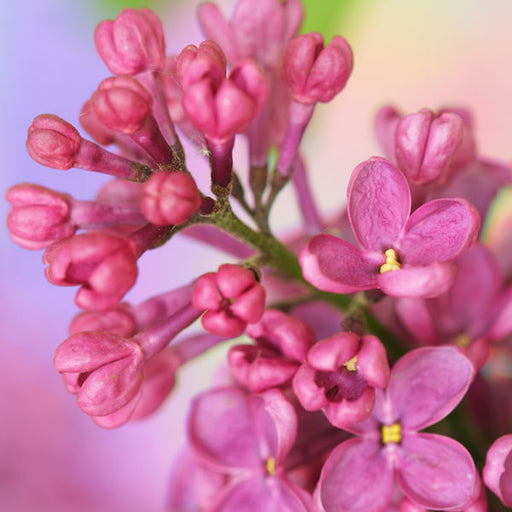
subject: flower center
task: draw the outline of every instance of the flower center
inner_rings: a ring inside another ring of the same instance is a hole
[[[402,439],[401,430],[401,426],[398,422],[391,425],[382,425],[381,430],[381,441],[383,445],[390,443],[400,443]]]
[[[274,476],[276,473],[276,462],[274,457],[269,457],[266,462],[266,463],[265,467],[268,474],[272,476]]]
[[[381,274],[390,271],[398,270],[402,267],[397,258],[398,258],[396,251],[393,249],[389,249],[385,251],[386,260],[384,264],[380,267],[379,271]]]
[[[357,355],[354,356],[354,357],[344,363],[343,366],[349,371],[354,372],[356,371]]]

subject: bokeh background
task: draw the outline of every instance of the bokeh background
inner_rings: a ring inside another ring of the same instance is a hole
[[[0,231],[0,510],[25,512],[98,511],[163,511],[170,469],[174,456],[184,442],[184,422],[188,400],[196,391],[206,387],[224,352],[218,351],[182,372],[175,394],[155,417],[110,432],[99,429],[77,408],[52,366],[53,349],[67,337],[67,324],[76,311],[73,301],[74,289],[51,287],[44,278],[40,252],[27,252],[11,242],[2,221]],[[349,172],[361,161],[379,152],[372,135],[373,116],[380,105],[391,102],[406,111],[449,105],[470,106],[474,111],[481,154],[512,160],[512,82],[511,59],[512,37],[512,3],[505,0],[433,0],[418,3],[407,0],[307,0],[306,30],[320,30],[328,37],[339,32],[349,40],[355,53],[355,70],[344,92],[332,104],[318,108],[304,146],[315,194],[324,212],[332,212],[343,204]],[[152,7],[164,20],[169,52],[178,52],[187,44],[202,41],[194,14],[200,0],[165,0],[152,2],[112,0],[16,0],[3,7],[1,16],[0,133],[1,164],[0,190],[21,182],[36,182],[89,200],[106,178],[77,170],[65,172],[44,168],[32,161],[25,152],[26,130],[34,116],[42,112],[54,113],[76,124],[80,107],[108,72],[95,52],[92,36],[95,25],[104,18],[112,18],[124,7]],[[227,260],[220,254],[183,239],[177,239],[167,246],[142,257],[140,279],[127,298],[135,303],[176,286]],[[298,221],[292,193],[284,192],[274,212],[274,223],[284,229]],[[1,218],[5,218],[9,207],[4,199],[0,203]],[[227,14],[235,0],[221,0]],[[201,173],[199,156],[190,156]]]

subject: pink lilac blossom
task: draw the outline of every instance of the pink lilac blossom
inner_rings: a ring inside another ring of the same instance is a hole
[[[37,163],[62,170],[75,167],[112,176],[92,200],[79,200],[66,193],[31,184],[14,185],[6,194],[12,208],[6,220],[13,240],[27,249],[44,249],[45,274],[52,285],[80,287],[74,301],[82,310],[71,322],[68,338],[55,350],[54,365],[80,408],[101,428],[115,428],[152,415],[174,390],[181,367],[224,341],[242,336],[230,349],[215,385],[191,401],[187,430],[189,441],[171,482],[167,508],[175,512],[281,511],[368,512],[445,510],[474,512],[488,510],[484,489],[477,471],[489,446],[483,481],[506,504],[510,504],[508,398],[512,381],[512,296],[508,229],[510,215],[496,216],[502,190],[512,182],[511,165],[479,156],[471,113],[458,107],[403,115],[392,107],[381,108],[376,121],[377,136],[389,161],[375,156],[356,166],[348,186],[347,205],[330,219],[324,216],[309,184],[308,165],[300,145],[318,102],[328,102],[343,90],[353,70],[353,51],[345,39],[337,35],[326,46],[320,33],[297,34],[304,14],[299,0],[239,0],[229,20],[209,1],[199,7],[199,18],[208,39],[167,56],[162,23],[150,9],[124,9],[115,19],[99,23],[94,36],[99,56],[115,76],[104,79],[81,109],[81,125],[95,142],[86,141],[72,125],[51,113],[37,116],[28,130],[27,151]],[[181,275],[180,256],[155,273],[162,288],[170,271],[187,283],[135,305],[122,300],[136,282],[142,255],[182,236],[224,252],[229,259],[214,272],[188,277]],[[271,212],[282,188],[294,186],[303,226],[291,234],[276,237]],[[190,139],[210,166],[211,197],[199,190],[200,176],[194,159],[188,159],[180,140],[181,133]],[[233,151],[240,138],[247,139],[247,166],[233,161]],[[474,382],[466,401],[476,413],[474,418],[465,408],[452,412]],[[204,332],[187,330],[200,317]]]

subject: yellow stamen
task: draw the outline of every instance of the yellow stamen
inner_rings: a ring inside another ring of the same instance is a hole
[[[401,427],[400,423],[395,423],[391,425],[382,425],[381,432],[381,439],[383,444],[394,443],[400,443],[402,439],[401,432]]]
[[[471,339],[468,334],[464,333],[461,333],[455,336],[455,340],[456,344],[463,348],[467,348],[469,345],[471,341]]]
[[[357,355],[356,355],[342,365],[349,371],[355,372],[356,371]]]
[[[401,264],[398,262],[397,255],[396,251],[393,249],[389,249],[385,251],[386,260],[384,264],[380,268],[379,272],[384,273],[390,271],[398,270],[401,268]]]
[[[266,462],[266,470],[269,475],[274,476],[276,473],[276,462],[274,457],[270,457]]]

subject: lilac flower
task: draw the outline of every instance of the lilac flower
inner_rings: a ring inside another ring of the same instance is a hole
[[[302,406],[308,411],[323,410],[331,423],[341,429],[369,418],[375,402],[375,388],[382,389],[387,385],[389,378],[389,367],[384,346],[375,336],[365,336],[361,338],[352,333],[341,332],[331,337],[320,341],[309,350],[306,360],[297,371],[293,380],[293,388]]]
[[[234,345],[229,352],[228,359],[233,376],[253,392],[260,392],[290,382],[300,365],[305,359],[309,348],[315,343],[315,337],[309,326],[299,318],[293,317],[281,311],[269,309],[265,311],[260,321],[247,327],[246,333],[255,340],[255,344]]]
[[[189,414],[188,429],[191,444],[199,457],[211,468],[222,474],[232,475],[231,482],[219,492],[209,510],[217,512],[239,511],[256,512],[261,510],[295,512],[306,512],[309,508],[310,496],[288,480],[282,464],[295,439],[297,430],[297,418],[293,407],[279,390],[270,390],[258,395],[247,395],[236,388],[222,388],[203,393],[194,400]]]
[[[483,470],[483,478],[485,483],[501,500],[507,506],[512,507],[512,433],[501,437],[493,443],[487,454],[486,464]]]
[[[346,293],[377,288],[392,296],[408,296],[433,297],[445,292],[452,285],[454,278],[454,269],[449,263],[466,250],[475,239],[479,226],[478,212],[467,201],[459,199],[436,200],[425,204],[410,214],[411,198],[406,178],[402,173],[386,160],[375,157],[357,166],[352,175],[348,190],[348,214],[352,228],[361,248],[355,246],[334,236],[325,234],[313,237],[299,255],[304,276],[307,280],[320,289],[337,293]]]
[[[476,481],[476,470],[470,455],[465,448],[451,438],[434,434],[426,434],[416,432],[439,421],[452,411],[465,394],[472,380],[474,372],[471,362],[453,347],[415,349],[400,359],[393,367],[388,387],[384,392],[378,392],[375,407],[370,418],[364,422],[349,428],[359,436],[342,443],[331,453],[323,468],[319,483],[319,490],[321,502],[326,512],[385,512],[391,502],[395,479],[404,495],[414,503],[432,509],[454,509],[467,505],[474,496]]]

